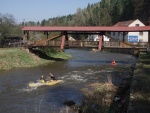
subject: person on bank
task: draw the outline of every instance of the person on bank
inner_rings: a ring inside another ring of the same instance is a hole
[[[46,80],[44,76],[42,75],[40,79],[43,84],[45,82],[46,84]]]
[[[55,76],[51,73],[49,73],[51,80],[56,80]]]

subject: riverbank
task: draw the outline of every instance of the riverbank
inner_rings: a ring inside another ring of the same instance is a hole
[[[133,71],[134,65],[133,65],[131,66],[118,68],[117,71],[115,68],[116,73],[113,73],[106,76],[106,80],[103,82],[97,82],[88,85],[84,88],[82,90],[84,97],[80,106],[78,110],[83,111],[80,113],[125,113],[127,110],[128,105],[129,101],[130,89],[131,82],[133,75]],[[117,85],[114,83],[113,74],[116,76],[123,76],[119,79],[121,80]],[[133,68],[131,67],[133,66]]]
[[[127,113],[149,113],[150,111],[150,106],[149,108],[150,102],[150,52],[149,54],[147,53],[141,53],[139,56],[139,60],[136,64],[136,69],[135,69],[133,78],[131,86],[130,101],[129,107],[128,110],[129,112]]]
[[[87,98],[86,103],[83,104],[83,109],[82,107],[83,113],[85,113],[88,111],[90,111],[96,113],[102,112],[105,113],[121,113],[125,112],[132,113],[149,113],[150,109],[149,104],[150,106],[150,53],[140,53],[139,55],[139,59],[135,66],[134,63],[128,70],[126,78],[123,79],[119,87],[115,87],[111,84],[105,84],[93,85],[97,87],[95,87],[94,91],[91,92],[91,89],[87,91],[86,89],[84,94]],[[103,89],[102,86],[105,86]],[[105,89],[109,89],[108,91]],[[85,110],[86,112],[83,111]]]
[[[46,64],[51,63],[58,60],[65,60],[71,58],[71,55],[69,55],[64,52],[57,52],[59,51],[55,52],[53,49],[53,52],[48,56],[47,54],[47,58],[41,57],[39,53],[38,56],[35,54],[31,53],[28,49],[14,48],[3,48],[5,49],[0,49],[0,70],[6,70],[14,68],[23,67],[33,67],[41,65],[45,65]],[[49,53],[52,51],[47,52]],[[41,53],[44,54],[44,52]]]

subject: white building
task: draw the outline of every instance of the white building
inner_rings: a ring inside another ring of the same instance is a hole
[[[129,42],[148,42],[148,32],[129,32],[125,35],[124,40],[124,41]],[[138,20],[134,20],[119,22],[114,25],[115,26],[122,27],[126,27],[129,26],[127,27],[140,26],[145,26],[142,22],[137,19]],[[123,39],[123,33],[121,32],[111,32],[111,37],[117,39],[118,39],[122,41]]]
[[[99,41],[99,35],[89,35],[87,39],[89,41]],[[106,37],[108,36],[103,35],[103,41],[110,41],[110,38]]]
[[[70,41],[77,41],[71,36],[67,39]]]

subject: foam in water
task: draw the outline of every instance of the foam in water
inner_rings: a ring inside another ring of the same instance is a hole
[[[30,92],[37,89],[37,87],[31,87],[33,88],[27,87],[25,88],[19,89],[19,91],[24,92]]]

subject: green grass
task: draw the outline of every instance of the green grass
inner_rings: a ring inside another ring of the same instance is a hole
[[[134,71],[134,75],[132,84],[131,89],[132,87],[131,93],[132,95],[130,99],[130,103],[131,103],[129,107],[129,113],[135,113],[133,112],[140,113],[149,113],[150,109],[149,107],[150,103],[150,54],[146,53],[141,53],[139,57],[139,61],[136,65],[136,70]]]
[[[112,102],[112,101],[117,89],[117,87],[112,84],[106,83],[94,83],[96,84],[92,84],[86,88],[82,89],[83,92],[85,96],[86,103],[83,103],[82,106],[82,112],[85,113],[108,113],[108,111]]]
[[[29,53],[25,50],[13,48],[9,49],[11,48],[7,49],[0,49],[0,70],[7,70],[12,68],[23,67],[32,67],[37,66],[42,64],[46,64],[47,63],[52,62],[52,61],[39,58],[36,56],[30,53]]]
[[[52,49],[48,48],[46,49],[42,49],[40,50],[48,56],[53,58],[57,58],[61,59],[66,60],[70,59],[72,56],[71,55],[66,53],[62,51],[59,50],[61,49]]]
[[[47,49],[41,49],[42,52],[40,52],[41,55],[41,53],[45,54],[48,56],[45,58],[39,57],[34,54],[29,52],[27,49],[11,48],[6,48],[4,49],[0,49],[0,70],[7,70],[12,68],[25,67],[34,67],[36,66],[45,64],[59,60],[66,60],[72,57],[68,54],[64,52],[59,51],[61,50]]]

